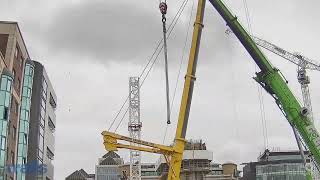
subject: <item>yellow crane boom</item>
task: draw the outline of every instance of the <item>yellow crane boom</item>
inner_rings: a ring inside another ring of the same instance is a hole
[[[183,153],[186,141],[185,138],[187,130],[188,121],[193,91],[194,83],[196,79],[196,70],[198,58],[201,36],[203,25],[203,20],[206,0],[198,0],[197,12],[194,27],[190,52],[188,65],[187,72],[185,76],[185,80],[182,98],[180,108],[176,132],[174,142],[172,146],[167,146],[130,138],[125,136],[120,135],[110,132],[106,131],[102,132],[105,148],[108,151],[116,151],[120,148],[130,149],[137,150],[154,153],[163,154],[165,157],[169,166],[168,180],[180,180],[181,161],[182,162]],[[132,142],[143,146],[134,146],[118,143],[118,140]]]

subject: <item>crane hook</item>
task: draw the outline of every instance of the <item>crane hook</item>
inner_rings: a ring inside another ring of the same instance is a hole
[[[167,4],[165,2],[161,2],[159,6],[160,12],[163,14],[161,15],[166,15],[167,13]]]
[[[166,92],[167,110],[167,124],[171,124],[170,117],[170,108],[169,91],[169,86],[168,69],[168,63],[167,46],[167,37],[166,32],[167,34],[166,25],[166,18],[167,10],[168,6],[167,6],[166,2],[160,2],[159,8],[162,15],[163,33],[163,38],[164,46],[163,44],[164,49],[165,65],[166,84]]]

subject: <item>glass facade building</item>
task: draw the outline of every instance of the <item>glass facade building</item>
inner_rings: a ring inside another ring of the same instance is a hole
[[[284,163],[282,164],[276,164],[262,165],[256,166],[256,179],[259,180],[306,180],[304,164],[300,163]]]
[[[11,102],[11,93],[12,89],[13,79],[12,75],[5,69],[2,74],[1,76],[0,89],[0,147],[0,180],[5,180],[6,178],[6,171],[5,173],[6,167],[6,163],[7,151],[6,153],[7,146],[8,126],[10,110]]]
[[[34,67],[32,62],[28,61],[25,66],[24,76],[23,80],[22,95],[21,105],[20,112],[19,128],[18,139],[17,160],[17,164],[25,166],[27,158],[27,150],[29,129],[30,117],[31,100],[32,94],[33,77],[34,73]],[[24,180],[25,178],[25,174],[18,170],[16,173],[17,173],[17,180]]]
[[[119,168],[118,166],[99,166],[98,168],[97,166],[96,173],[96,180],[118,180],[120,179]]]
[[[0,24],[0,180],[54,180],[54,166],[52,162],[54,157],[55,143],[54,133],[56,122],[55,110],[56,106],[57,98],[49,78],[42,64],[31,60],[19,27],[17,22],[1,21]],[[42,167],[42,172],[39,171],[41,165]]]
[[[254,162],[246,163],[243,169],[243,180],[250,180],[254,179],[259,180],[306,180],[306,169],[300,154],[300,151],[271,151],[267,149],[258,157],[258,162]],[[309,157],[310,153],[308,151],[304,151],[306,159],[306,166],[309,166],[311,161]]]

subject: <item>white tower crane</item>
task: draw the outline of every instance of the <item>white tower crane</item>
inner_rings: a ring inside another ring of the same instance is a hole
[[[307,75],[306,69],[320,71],[320,63],[318,63],[300,54],[296,53],[292,53],[285,50],[265,40],[252,36],[253,40],[255,41],[257,45],[280,56],[297,65],[298,67],[297,74],[298,72],[297,79],[301,86],[303,101],[305,107],[308,111],[308,115],[313,122],[314,120],[311,101],[309,89],[310,79]]]
[[[129,80],[129,120],[128,127],[130,138],[140,140],[141,138],[141,130],[142,124],[140,120],[140,90],[139,77],[130,77]],[[130,180],[141,180],[141,152],[137,150],[130,150]],[[139,145],[133,142],[132,141],[130,145]]]

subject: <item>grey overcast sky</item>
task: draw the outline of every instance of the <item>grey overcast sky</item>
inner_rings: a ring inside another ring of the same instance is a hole
[[[58,99],[55,160],[55,179],[61,180],[75,170],[82,168],[92,174],[98,159],[105,153],[100,133],[109,127],[112,120],[128,93],[128,77],[139,75],[151,54],[162,34],[160,14],[158,8],[158,0],[142,0],[138,1],[120,0],[57,0],[53,1],[43,0],[1,0],[0,13],[1,20],[18,21],[31,57],[44,64],[57,93]],[[231,161],[238,163],[255,161],[260,152],[264,150],[264,143],[258,96],[258,87],[252,78],[256,70],[252,60],[235,37],[225,33],[226,27],[224,22],[211,5],[207,3],[197,76],[188,129],[187,137],[191,139],[203,139],[213,153],[214,161],[220,163]],[[300,1],[296,0],[247,0],[251,19],[252,33],[293,52],[300,52],[313,59],[320,61],[319,47],[320,31],[320,22],[315,20],[320,17],[319,0]],[[141,90],[141,119],[143,123],[142,136],[145,140],[162,143],[166,125],[163,56],[162,54]],[[172,112],[173,124],[169,126],[165,144],[172,142],[175,130],[190,42],[190,34],[186,51],[182,52],[191,12],[195,13],[192,9],[193,0],[189,0],[188,4],[169,41],[169,54],[171,97],[172,98],[180,60],[183,54],[182,72],[179,78],[177,92]],[[268,142],[269,149],[293,150],[297,148],[289,125],[278,109],[270,96],[263,92]],[[296,66],[266,51],[271,62],[282,71],[294,93],[301,100],[300,89],[296,79]],[[320,72],[310,72],[313,107],[317,125],[319,127],[320,105],[320,83]],[[245,16],[243,1],[235,0],[225,0],[225,2],[239,18],[243,24],[247,24]],[[169,9],[168,21],[171,21],[182,0],[168,0]],[[154,162],[159,156],[143,153],[143,162]],[[127,117],[119,128],[118,133],[127,134]],[[128,161],[128,151],[123,150],[118,152]]]

